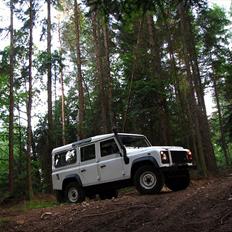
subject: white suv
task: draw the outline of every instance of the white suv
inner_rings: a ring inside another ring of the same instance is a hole
[[[193,166],[192,161],[192,155],[190,151],[181,147],[152,146],[145,136],[137,134],[118,133],[114,129],[114,133],[96,136],[56,148],[52,152],[52,174],[53,188],[56,192],[58,201],[66,201],[74,203],[84,201],[86,196],[90,198],[95,197],[97,193],[103,199],[117,197],[117,189],[135,184],[137,190],[143,194],[151,194],[160,192],[164,184],[173,191],[177,191],[187,188],[190,182],[189,173],[188,168]]]

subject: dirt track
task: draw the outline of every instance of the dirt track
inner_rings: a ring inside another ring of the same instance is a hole
[[[232,232],[232,174],[222,178],[215,178],[208,180],[193,181],[190,187],[186,190],[178,192],[172,192],[165,189],[158,195],[141,196],[134,190],[125,194],[121,194],[119,198],[113,200],[97,201],[90,201],[77,205],[62,205],[51,208],[31,210],[24,213],[10,212],[6,209],[0,210],[0,218],[5,222],[0,224],[0,231],[12,231],[16,232],[23,231],[29,232],[34,231],[44,232],[53,231],[59,232],[64,231],[95,231],[99,232],[112,231],[153,231],[162,232],[166,231],[177,232],[197,232],[202,231],[219,232]]]

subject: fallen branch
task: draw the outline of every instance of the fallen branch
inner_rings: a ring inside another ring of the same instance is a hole
[[[79,219],[80,221],[84,219],[85,218],[95,217],[108,215],[111,214],[115,214],[121,212],[125,210],[129,210],[139,208],[150,208],[157,209],[159,208],[155,206],[141,205],[134,205],[120,209],[115,210],[102,213],[98,213],[94,214],[85,215],[78,217],[78,221]],[[72,222],[73,221],[69,221],[67,222],[62,224],[62,226],[64,226]],[[57,230],[61,227],[57,227],[57,228],[54,229]]]
[[[231,215],[232,211],[227,212],[222,218],[221,216],[220,223],[223,224],[225,219],[229,217]]]
[[[155,206],[139,205],[134,205],[124,208],[116,210],[106,212],[102,213],[93,214],[85,215],[81,217],[80,218],[80,219],[88,217],[104,216],[110,214],[112,214],[120,212],[126,210],[134,209],[139,208],[156,208],[157,210],[157,207]]]
[[[52,213],[50,212],[46,212],[44,213],[39,217],[42,219],[46,219],[46,217],[52,215]]]

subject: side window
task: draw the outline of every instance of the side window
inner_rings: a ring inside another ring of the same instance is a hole
[[[102,157],[110,155],[117,153],[119,153],[119,150],[117,144],[116,144],[114,139],[111,139],[100,143],[101,154],[101,158]]]
[[[54,166],[57,168],[76,163],[77,158],[76,154],[76,150],[70,150],[68,151],[63,152],[56,154],[55,153],[54,160]]]
[[[81,154],[81,162],[87,161],[93,159],[95,159],[95,144],[91,145],[83,147],[80,148]]]

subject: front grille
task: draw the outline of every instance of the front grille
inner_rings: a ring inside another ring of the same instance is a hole
[[[187,155],[186,151],[171,151],[172,162],[176,164],[180,164],[189,162],[188,161],[187,159]]]

